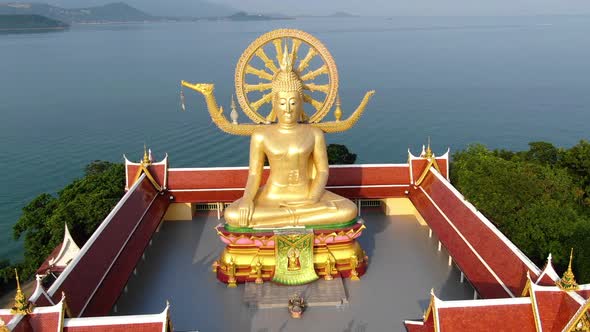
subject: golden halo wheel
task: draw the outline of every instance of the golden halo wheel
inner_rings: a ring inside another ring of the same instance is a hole
[[[293,61],[293,69],[299,76],[304,84],[304,102],[310,105],[313,110],[311,115],[304,114],[305,120],[310,123],[320,122],[327,114],[331,108],[337,96],[338,88],[338,77],[337,68],[333,58],[325,46],[317,39],[308,33],[294,29],[278,29],[264,34],[251,43],[241,56],[236,66],[235,79],[236,95],[240,105],[248,117],[255,123],[268,123],[274,121],[276,117],[272,112],[270,105],[272,97],[271,84],[273,78],[280,68],[285,45],[294,56]]]

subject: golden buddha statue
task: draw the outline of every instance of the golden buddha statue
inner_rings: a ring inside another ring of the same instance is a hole
[[[214,122],[224,131],[240,135],[251,135],[249,171],[243,197],[234,202],[225,209],[224,216],[227,225],[235,227],[270,228],[339,224],[354,220],[357,216],[357,207],[352,201],[326,190],[329,167],[324,132],[335,132],[347,130],[358,120],[374,91],[368,92],[358,109],[346,120],[324,123],[318,123],[331,106],[330,102],[319,103],[311,98],[311,103],[319,112],[309,118],[304,111],[304,102],[310,102],[310,96],[303,91],[317,89],[328,91],[326,99],[334,100],[337,87],[337,78],[333,61],[328,55],[329,64],[313,72],[302,75],[304,66],[292,67],[296,57],[297,40],[294,39],[292,52],[277,46],[277,59],[281,58],[279,67],[266,61],[270,61],[261,47],[248,47],[249,54],[239,61],[236,75],[237,79],[245,74],[238,75],[239,70],[244,68],[248,74],[258,74],[260,78],[267,78],[270,82],[256,86],[235,82],[239,93],[245,84],[248,89],[271,89],[259,102],[242,104],[243,98],[239,100],[245,111],[250,111],[268,100],[272,104],[271,113],[262,124],[252,124],[248,125],[231,123],[222,115],[223,109],[218,107],[214,97],[212,84],[193,84],[183,81],[181,85],[197,91],[205,96],[208,108]],[[319,51],[310,51],[301,62],[317,54],[326,54],[327,50],[319,42],[300,31],[286,29],[280,31],[314,44]],[[254,54],[265,60],[268,68],[273,68],[273,75],[254,69],[248,63]],[[329,86],[325,88],[304,81],[324,73],[329,73],[333,70]],[[265,185],[261,184],[265,158],[270,164],[270,174]],[[261,39],[263,43],[271,41],[276,44],[277,39]]]
[[[286,52],[285,58],[280,70],[272,80],[272,108],[278,119],[278,123],[261,127],[253,133],[251,140],[249,174],[243,197],[230,205],[224,212],[225,220],[229,225],[244,227],[277,227],[341,223],[354,219],[357,214],[356,204],[347,199],[325,190],[328,177],[328,161],[324,133],[319,129],[306,124],[299,123],[303,113],[303,103],[302,96],[303,84],[293,69]],[[270,175],[265,186],[260,187],[265,156],[270,164]]]

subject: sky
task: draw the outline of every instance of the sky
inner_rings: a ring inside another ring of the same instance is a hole
[[[316,13],[320,15],[330,14],[337,11],[343,11],[363,16],[426,15],[531,15],[556,14],[590,14],[590,0],[296,0],[285,0],[281,1],[273,0],[208,0],[212,2],[217,2],[248,11],[256,11],[286,14],[286,15],[309,14]]]
[[[27,0],[38,2],[45,2],[66,7],[77,8],[121,1],[126,2],[150,13],[156,15],[193,15],[208,7],[207,12],[212,10],[217,16],[221,12],[226,13],[226,6],[252,13],[281,14],[289,16],[308,15],[328,15],[341,11],[356,15],[369,16],[496,16],[574,14],[590,14],[590,0]],[[217,6],[203,6],[200,1],[206,1]],[[28,2],[25,0],[15,0],[21,2]]]

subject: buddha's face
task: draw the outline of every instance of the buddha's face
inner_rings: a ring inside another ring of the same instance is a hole
[[[293,124],[297,123],[302,111],[302,99],[300,94],[296,91],[291,91],[287,92],[279,91],[275,98],[275,103],[274,108],[277,113],[278,121],[283,124]]]

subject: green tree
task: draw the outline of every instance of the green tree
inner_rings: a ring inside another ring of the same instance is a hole
[[[0,294],[3,294],[4,292],[15,288],[16,286],[14,270],[14,266],[11,266],[9,260],[0,260]]]
[[[36,269],[51,252],[57,243],[58,239],[54,239],[52,235],[52,226],[50,223],[51,216],[58,203],[56,198],[49,194],[43,193],[35,198],[23,208],[23,212],[21,217],[13,227],[14,238],[18,239],[24,234],[24,246],[25,252],[24,256],[23,269],[20,274],[24,277],[32,275]]]
[[[354,164],[356,160],[357,156],[356,154],[350,152],[345,145],[335,144],[329,144],[327,147],[327,152],[328,156],[329,164],[333,165],[338,164]]]
[[[590,207],[590,143],[585,140],[581,140],[578,144],[569,149],[564,151],[559,162],[559,165],[566,168],[573,176],[577,177],[580,184],[580,191],[577,193],[580,200],[586,207]]]
[[[465,197],[470,201],[522,250],[541,267],[548,253],[553,253],[554,261],[558,267],[564,267],[569,257],[569,248],[573,245],[580,246],[582,239],[578,239],[580,231],[588,229],[589,219],[577,202],[577,193],[580,189],[576,180],[566,169],[550,166],[555,161],[551,146],[531,144],[533,152],[517,153],[511,156],[504,151],[501,155],[506,158],[500,157],[497,151],[490,151],[482,145],[473,145],[462,151],[455,153],[451,170],[451,177],[454,184]],[[579,261],[579,271],[588,271],[590,264],[586,261]],[[578,276],[583,280],[590,280],[590,273]],[[530,156],[520,159],[519,155]]]
[[[13,228],[15,240],[24,236],[24,261],[21,268],[23,278],[30,277],[56,246],[63,240],[64,224],[67,224],[74,239],[79,246],[83,245],[124,194],[124,165],[101,161],[95,161],[85,167],[85,177],[77,179],[60,191],[56,197],[49,194],[41,194],[24,207],[22,215]]]
[[[560,155],[559,151],[553,144],[546,142],[536,141],[538,142],[529,142],[529,151],[525,152],[526,160],[552,166],[556,165],[558,161]]]

